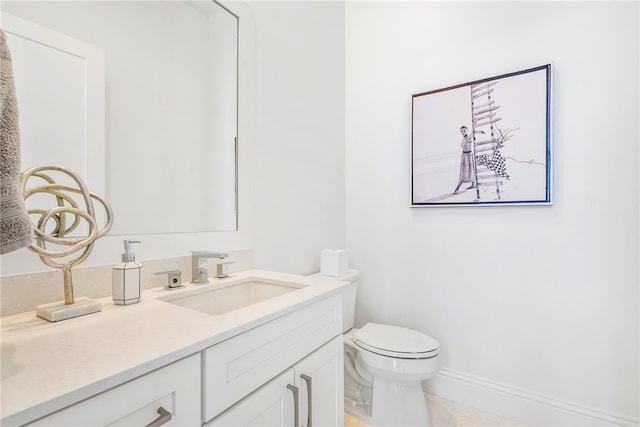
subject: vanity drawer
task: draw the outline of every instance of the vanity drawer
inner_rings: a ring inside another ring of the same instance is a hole
[[[147,426],[162,415],[159,412],[160,406],[170,414],[163,416],[167,423],[155,425],[172,426],[200,426],[200,354],[196,354],[138,378],[33,422],[28,426],[80,426],[84,427],[95,426]]]
[[[334,337],[342,333],[342,295],[335,295],[300,309],[213,346],[203,352],[203,390],[204,418],[205,422],[210,420],[327,342]]]

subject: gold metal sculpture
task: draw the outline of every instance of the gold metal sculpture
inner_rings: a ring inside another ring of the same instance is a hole
[[[81,263],[89,256],[96,240],[106,234],[112,226],[113,218],[111,207],[104,198],[90,191],[78,174],[67,168],[54,165],[41,165],[29,169],[23,172],[20,177],[28,212],[32,219],[37,215],[37,221],[33,221],[35,242],[27,247],[39,256],[41,261],[48,266],[62,270],[64,286],[64,303],[59,302],[38,306],[35,311],[39,316],[51,321],[61,320],[102,310],[100,304],[87,298],[74,298],[74,293],[71,269]],[[99,202],[103,207],[106,215],[105,224],[99,229],[93,201]],[[52,178],[52,173],[66,175],[72,179],[76,186],[60,182]],[[29,207],[28,198],[46,207]],[[82,219],[86,222],[86,230],[81,230]],[[84,202],[84,206],[80,207],[77,198]],[[71,257],[82,250],[76,258]],[[38,184],[32,185],[33,180]],[[52,196],[54,200],[47,200]]]

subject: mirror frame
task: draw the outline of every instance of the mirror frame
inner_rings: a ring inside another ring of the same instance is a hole
[[[237,166],[238,214],[237,231],[189,233],[113,236],[107,235],[98,241],[84,267],[111,265],[120,262],[123,237],[142,241],[136,251],[138,260],[170,258],[180,256],[189,256],[191,250],[199,250],[250,251],[253,246],[254,222],[253,206],[254,188],[253,182],[254,146],[254,126],[255,114],[253,110],[254,100],[255,48],[255,19],[251,8],[244,0],[216,1],[238,18],[238,115]],[[52,271],[39,261],[36,255],[25,249],[0,256],[2,276],[9,276]],[[110,276],[101,278],[100,280],[110,280]],[[77,280],[76,285],[82,285]]]

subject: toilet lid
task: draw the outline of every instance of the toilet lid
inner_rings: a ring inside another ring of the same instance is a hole
[[[368,323],[354,334],[355,338],[355,343],[360,347],[374,353],[386,356],[402,358],[417,359],[429,358],[438,355],[439,343],[432,338],[419,332],[409,329],[395,326],[372,323]]]

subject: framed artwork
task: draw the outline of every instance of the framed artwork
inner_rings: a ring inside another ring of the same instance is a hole
[[[536,67],[458,85],[412,95],[411,164],[411,207],[519,205],[525,204],[552,205],[551,89],[552,85],[551,63]]]

